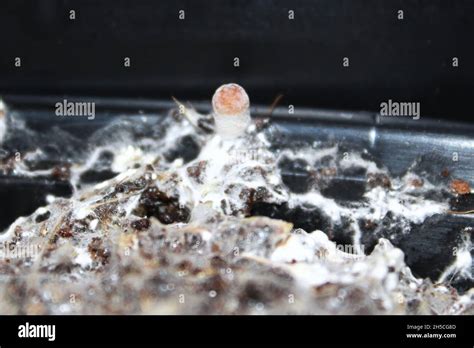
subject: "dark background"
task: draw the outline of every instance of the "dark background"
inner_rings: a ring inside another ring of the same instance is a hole
[[[371,0],[240,0],[185,0],[137,0],[133,1],[53,0],[29,1],[1,0],[0,7],[1,53],[0,58],[0,94],[51,94],[119,96],[168,99],[173,95],[183,100],[210,98],[215,88],[222,83],[232,81],[240,83],[247,89],[253,102],[270,104],[280,92],[285,96],[281,103],[325,108],[379,111],[379,104],[385,100],[421,102],[421,116],[469,120],[474,99],[474,0],[408,0],[391,1]],[[22,68],[14,68],[14,59],[17,55],[22,58]],[[123,57],[130,57],[132,66],[128,69],[123,66]],[[342,57],[350,57],[350,68],[342,67]],[[179,9],[186,10],[186,20],[178,20]],[[459,57],[459,68],[451,67],[452,57]],[[288,9],[295,10],[295,21],[288,20]],[[76,10],[76,20],[69,20],[69,9]],[[237,55],[240,59],[240,68],[233,67],[233,59]],[[404,10],[404,21],[397,20],[398,9]]]

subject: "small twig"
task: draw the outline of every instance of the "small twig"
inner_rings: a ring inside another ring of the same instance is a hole
[[[268,116],[269,117],[271,116],[274,110],[282,98],[283,98],[283,94],[279,94],[274,100],[269,109]]]
[[[178,108],[184,108],[183,112],[182,113],[180,109],[180,114],[184,115],[184,116],[187,120],[196,130],[200,130],[199,126],[189,117],[186,106],[182,103],[177,100],[173,95],[172,97],[173,101],[178,105]],[[192,105],[191,106],[192,108]]]
[[[448,213],[451,214],[460,214],[458,215],[465,214],[474,214],[474,210],[460,211],[456,211],[448,210]]]
[[[123,199],[127,199],[138,194],[142,192],[143,191],[135,191],[135,192],[121,197],[117,197],[109,200],[97,203],[89,206],[89,208],[91,208],[93,209],[98,207],[104,205],[117,202]]]

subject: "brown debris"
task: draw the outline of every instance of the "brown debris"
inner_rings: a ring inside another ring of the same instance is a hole
[[[65,164],[54,167],[51,174],[54,179],[62,181],[66,181],[70,179],[71,173],[71,165],[69,164]]]
[[[451,190],[456,193],[461,195],[468,194],[472,191],[471,190],[469,183],[463,180],[457,179],[453,180],[452,179],[450,186]]]
[[[418,188],[420,188],[424,185],[424,181],[425,180],[416,178],[410,181],[411,186]]]
[[[379,186],[381,187],[390,189],[391,187],[391,181],[389,177],[385,174],[381,173],[369,173],[367,176],[367,184],[369,188],[373,188]]]
[[[73,234],[70,227],[68,226],[67,226],[59,229],[57,233],[60,237],[65,238],[69,238],[73,236]]]
[[[104,266],[107,263],[110,256],[110,252],[106,249],[103,246],[102,240],[100,238],[96,237],[95,237],[88,246],[88,250],[94,260],[101,262]]]
[[[148,219],[144,218],[145,219],[140,219],[132,222],[131,225],[132,228],[140,231],[148,229],[150,226],[150,222]]]
[[[158,188],[154,186],[146,189],[142,194],[139,201],[139,205],[133,213],[141,217],[156,217],[162,224],[169,224],[177,222],[187,222],[190,217],[190,211],[187,207],[179,205],[179,199],[176,197],[170,197]]]
[[[196,182],[202,184],[203,182],[203,172],[205,169],[207,165],[207,161],[199,161],[199,162],[195,164],[190,166],[186,169],[189,176],[189,177],[193,178]]]

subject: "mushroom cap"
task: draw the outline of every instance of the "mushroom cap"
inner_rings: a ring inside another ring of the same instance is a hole
[[[249,106],[249,98],[247,94],[244,89],[239,84],[231,83],[220,86],[215,92],[212,99],[212,103],[214,112],[218,115],[238,115],[242,114],[248,110]]]

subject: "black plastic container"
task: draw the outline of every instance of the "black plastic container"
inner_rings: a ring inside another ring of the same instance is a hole
[[[308,143],[315,141],[333,141],[349,151],[366,149],[373,160],[388,169],[393,176],[401,176],[411,167],[416,166],[414,170],[426,176],[435,184],[445,182],[447,174],[451,178],[459,178],[474,184],[474,159],[472,155],[474,148],[474,125],[421,118],[417,120],[405,117],[383,117],[376,113],[364,112],[351,112],[303,108],[296,108],[293,114],[288,114],[288,107],[278,107],[273,110],[270,119],[278,131],[278,140],[285,146],[303,142]],[[68,158],[76,158],[84,155],[84,146],[95,133],[117,117],[138,118],[144,113],[153,117],[167,117],[169,110],[177,106],[171,101],[113,99],[107,98],[69,98],[68,100],[92,101],[96,102],[96,115],[93,122],[83,118],[65,121],[54,114],[54,105],[59,97],[31,97],[7,96],[5,101],[9,107],[9,117],[24,121],[29,128],[44,135],[48,139],[52,139],[55,133],[67,134],[67,144],[63,144],[63,152],[50,156],[48,160],[59,164],[66,162]],[[29,214],[45,203],[46,194],[65,196],[71,195],[71,186],[60,180],[55,181],[50,178],[29,178],[13,176],[0,176],[0,199],[9,202],[8,207],[1,216],[0,223],[4,228],[18,216]],[[253,106],[251,111],[254,118],[269,118],[269,106]],[[341,187],[346,187],[349,191],[352,183],[363,179],[353,176],[339,178]],[[27,144],[20,139],[9,150],[13,152],[30,150]],[[209,102],[192,102],[199,111],[207,112],[211,109]],[[292,172],[284,175],[297,175]]]

